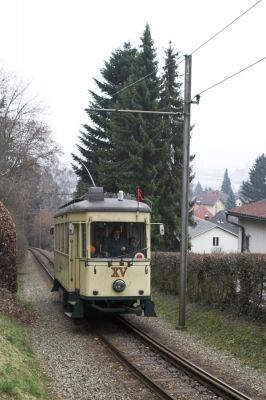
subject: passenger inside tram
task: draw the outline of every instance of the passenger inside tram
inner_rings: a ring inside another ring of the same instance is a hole
[[[91,225],[91,240],[92,246],[91,257],[105,258],[108,257],[118,257],[122,256],[127,257],[133,257],[138,251],[143,250],[143,253],[146,253],[146,244],[145,223],[122,223],[118,224],[114,223],[96,222]]]

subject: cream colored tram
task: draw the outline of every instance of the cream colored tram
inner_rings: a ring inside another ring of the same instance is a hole
[[[133,313],[138,315],[155,316],[154,306],[151,300],[151,268],[150,264],[151,254],[151,209],[146,203],[131,199],[124,198],[121,191],[117,197],[105,198],[103,188],[92,187],[84,198],[70,202],[60,208],[54,218],[54,282],[53,291],[60,290],[67,315],[72,318],[83,318],[85,306],[102,312],[117,313]],[[112,253],[112,244],[114,229],[119,229],[122,246],[119,255]],[[134,246],[130,246],[130,241],[134,241]]]

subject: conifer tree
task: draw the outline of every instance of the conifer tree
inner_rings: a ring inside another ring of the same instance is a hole
[[[243,196],[246,201],[251,202],[257,201],[262,199],[266,199],[266,157],[264,153],[257,158],[253,166],[250,170],[249,175],[249,180],[242,183],[241,192]]]
[[[177,53],[173,50],[171,43],[165,53],[165,62],[162,79],[158,78],[158,65],[156,52],[148,24],[146,26],[141,41],[141,45],[139,50],[132,49],[130,45],[125,45],[122,50],[116,50],[101,71],[104,81],[95,81],[102,94],[91,93],[93,99],[87,111],[92,121],[92,125],[85,125],[80,138],[83,144],[78,148],[97,184],[110,191],[124,190],[126,192],[135,192],[137,187],[141,187],[144,197],[152,201],[153,215],[153,221],[163,221],[166,226],[165,246],[177,249],[177,243],[172,242],[173,237],[180,235],[182,160],[183,122],[183,103],[180,91],[181,85],[178,81]],[[152,114],[115,113],[108,115],[91,111],[90,108],[104,108],[174,111],[179,116],[165,117]],[[81,178],[79,185],[81,189],[88,177],[78,155],[73,155],[75,161],[79,164],[75,171]]]
[[[228,194],[228,197],[226,203],[226,209],[229,210],[235,207],[236,205],[235,197],[233,192],[232,189],[231,189]]]
[[[158,203],[160,194],[158,191],[158,179],[159,173],[162,169],[162,165],[167,156],[164,152],[164,144],[162,138],[162,125],[161,118],[154,115],[132,114],[118,114],[114,115],[110,128],[110,138],[112,145],[112,150],[109,152],[110,158],[102,163],[102,170],[108,171],[112,167],[113,175],[116,179],[116,186],[128,192],[135,192],[137,187],[141,187],[144,197],[148,198],[152,201],[153,207],[154,215],[158,214]],[[140,49],[135,58],[131,75],[126,84],[128,87],[117,99],[116,106],[123,109],[158,110],[159,106],[159,98],[160,82],[157,76],[158,64],[156,58],[156,53],[148,24],[146,26],[141,41]],[[108,173],[106,177],[108,180]]]
[[[117,92],[122,89],[131,72],[132,64],[136,54],[136,49],[131,47],[130,43],[125,43],[122,49],[115,50],[112,54],[109,61],[105,62],[105,66],[101,70],[103,80],[101,81],[94,79],[97,86],[101,93],[100,95],[95,92],[90,91],[93,100],[89,104],[89,108],[85,110],[90,118],[90,124],[84,124],[79,137],[81,144],[77,146],[80,155],[72,154],[75,163],[73,166],[76,173],[80,178],[77,188],[78,194],[83,194],[87,187],[87,184],[91,184],[89,176],[83,164],[88,168],[93,178],[97,185],[103,185],[100,167],[101,160],[105,158],[107,153],[111,150],[111,145],[109,135],[109,130],[112,116],[101,112],[91,111],[92,108],[112,108],[116,102],[118,98]],[[112,186],[109,180],[106,190],[112,190]]]
[[[231,181],[228,174],[228,170],[226,169],[224,174],[223,183],[222,181],[221,191],[224,193],[229,194],[232,189],[231,185]]]
[[[163,111],[171,111],[177,113],[177,116],[167,116],[163,117],[163,138],[166,148],[167,159],[163,166],[163,170],[160,175],[160,186],[162,195],[159,207],[159,213],[163,222],[165,223],[165,236],[164,240],[166,248],[177,248],[178,243],[173,239],[180,234],[181,200],[182,176],[182,159],[183,153],[182,149],[183,139],[183,103],[180,90],[181,85],[178,81],[179,72],[177,64],[178,52],[174,52],[171,42],[165,52],[165,63],[163,67],[163,74],[161,84],[161,95],[160,106]]]
[[[198,182],[195,188],[194,192],[194,196],[198,196],[203,193],[203,189],[200,183],[201,182]]]

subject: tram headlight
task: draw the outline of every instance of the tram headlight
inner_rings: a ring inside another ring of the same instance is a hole
[[[121,292],[125,290],[126,286],[126,285],[125,281],[121,279],[118,279],[113,282],[113,289],[117,292]]]

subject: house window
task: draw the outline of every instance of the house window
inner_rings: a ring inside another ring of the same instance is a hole
[[[219,246],[219,237],[213,237],[213,246]]]
[[[250,247],[250,235],[248,234],[246,235],[244,235],[244,241],[243,246],[244,244],[243,248],[244,246],[244,251],[249,252],[250,250],[249,245]]]

